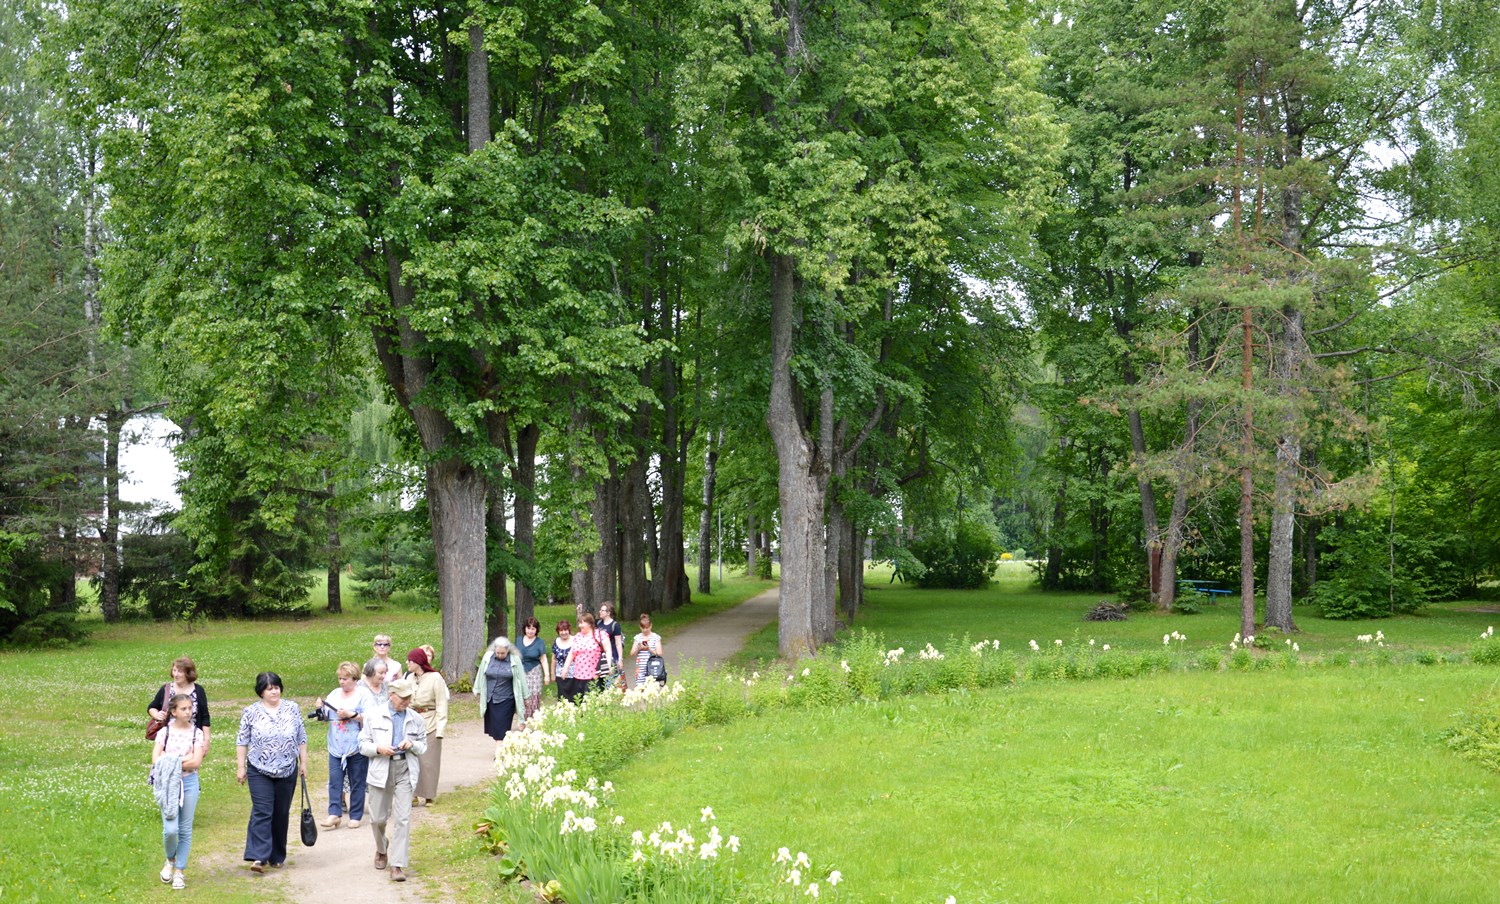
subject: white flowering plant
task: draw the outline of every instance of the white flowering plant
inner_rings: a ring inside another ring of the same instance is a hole
[[[1494,665],[1500,665],[1500,639],[1496,636],[1494,626],[1489,626],[1486,631],[1481,633],[1477,641],[1470,650],[1470,656],[1473,662],[1481,664]]]
[[[753,881],[746,879],[741,865],[732,862],[741,845],[738,836],[721,833],[711,806],[702,807],[697,825],[674,826],[669,822],[633,829],[609,806],[614,787],[583,767],[608,770],[678,728],[715,714],[734,688],[743,714],[748,696],[738,676],[722,679],[697,675],[691,684],[652,685],[637,691],[591,695],[580,705],[562,703],[546,708],[521,731],[511,733],[496,752],[497,783],[491,803],[476,830],[499,857],[499,870],[509,878],[524,876],[569,904],[609,904],[613,902],[688,904],[704,901],[786,902],[833,895],[842,874],[814,875],[805,854],[799,856],[799,882],[789,884],[779,863]]]

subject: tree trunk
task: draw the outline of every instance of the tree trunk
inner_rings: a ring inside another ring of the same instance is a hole
[[[468,28],[469,47],[466,64],[468,108],[467,123],[467,139],[468,149],[473,152],[483,148],[491,139],[489,77],[487,52],[484,47],[484,33],[482,25],[474,24]]]
[[[605,602],[614,602],[618,593],[621,567],[621,533],[624,528],[625,480],[620,474],[618,466],[612,459],[609,463],[609,476],[596,484],[591,507],[592,519],[600,546],[592,555],[589,570],[589,587],[584,599],[576,601],[587,611],[597,614],[598,607]]]
[[[1303,557],[1304,579],[1306,590],[1310,593],[1316,586],[1318,579],[1318,566],[1319,550],[1318,537],[1321,526],[1321,518],[1315,515],[1307,517],[1302,535],[1303,541]]]
[[[711,594],[712,549],[711,551],[715,483],[717,463],[723,434],[721,428],[705,445],[704,477],[698,539],[698,593]]]
[[[861,604],[863,563],[863,531],[852,521],[843,517],[841,511],[839,519],[842,525],[838,561],[838,600],[847,626],[852,624]]]
[[[427,487],[442,616],[442,672],[450,682],[473,678],[476,665],[487,639],[484,635],[486,627],[486,517],[487,481],[477,469],[457,459],[447,458],[427,466]]]
[[[778,654],[789,661],[812,655],[817,650],[819,634],[814,616],[822,600],[825,556],[824,513],[828,470],[804,427],[798,390],[791,369],[794,335],[801,311],[796,297],[795,261],[791,256],[773,253],[769,255],[771,290],[771,384],[767,423],[777,452],[780,511],[781,578],[778,635]]]
[[[839,567],[841,560],[841,549],[846,527],[842,506],[835,490],[829,493],[825,531],[826,538],[824,572],[825,576],[823,597],[819,602],[819,610],[815,619],[819,643],[830,643],[836,636],[837,595],[839,586]]]
[[[507,573],[498,563],[487,563],[486,640],[506,634],[508,601]],[[487,545],[491,550],[506,547],[508,539],[505,492],[501,479],[491,479],[487,490],[486,521]],[[491,432],[492,442],[495,437],[493,426]]]
[[[326,601],[327,611],[331,614],[340,614],[342,610],[341,574],[343,565],[338,513],[335,504],[336,487],[330,478],[327,484],[327,499],[325,507],[328,552]]]
[[[652,505],[647,482],[647,460],[642,456],[637,456],[623,472],[620,483],[619,520],[620,524],[618,553],[619,585],[618,616],[627,620],[635,618],[643,611],[651,611],[652,595],[647,570],[649,552],[647,544],[648,523],[650,519],[648,512]]]
[[[1255,581],[1253,495],[1254,486],[1252,465],[1255,452],[1254,416],[1249,397],[1253,384],[1253,317],[1250,307],[1242,309],[1242,362],[1241,387],[1246,397],[1243,410],[1241,428],[1240,496],[1238,514],[1241,550],[1241,636],[1253,636],[1255,632]]]
[[[1043,589],[1058,589],[1062,582],[1063,550],[1060,542],[1067,516],[1067,475],[1063,474],[1055,495],[1053,515],[1048,536],[1047,564],[1044,572]],[[1069,440],[1062,436],[1059,440],[1060,450],[1066,450]]]
[[[111,406],[105,417],[106,448],[104,473],[105,489],[105,518],[101,536],[102,545],[100,599],[101,610],[104,620],[110,624],[120,619],[120,580],[121,560],[120,537],[120,482],[119,459],[121,436],[126,418],[123,405]]]
[[[1175,603],[1179,555],[1185,544],[1186,519],[1197,453],[1196,445],[1202,401],[1190,398],[1186,405],[1183,440],[1176,454],[1173,472],[1175,485],[1167,529],[1164,536],[1159,581],[1160,586],[1155,598],[1159,611],[1169,612]],[[1188,349],[1189,367],[1193,369],[1201,368],[1199,316],[1195,308],[1190,318],[1192,322],[1188,331]]]
[[[1270,529],[1265,615],[1265,625],[1279,628],[1286,633],[1296,630],[1292,609],[1293,558],[1295,538],[1297,484],[1300,478],[1300,444],[1295,434],[1290,433],[1281,438],[1277,448]]]
[[[514,507],[514,530],[515,556],[522,562],[526,579],[515,581],[514,604],[515,627],[513,636],[519,638],[524,636],[523,626],[525,621],[535,615],[536,593],[534,570],[536,475],[536,456],[540,433],[539,425],[529,423],[517,432],[516,459],[512,475],[515,486]],[[541,588],[544,595],[548,588]]]
[[[747,577],[753,578],[757,575],[758,556],[760,549],[760,542],[759,535],[756,529],[756,518],[753,512],[747,516]]]
[[[593,602],[593,570],[596,554],[592,553],[584,556],[581,566],[573,569],[570,582],[571,597],[578,612],[591,611]],[[573,514],[576,520],[575,529],[580,536],[592,529],[597,537],[600,512],[600,484],[595,484],[587,519],[580,511]],[[572,417],[572,428],[576,435],[584,435],[588,428],[582,407],[575,399]],[[582,486],[586,477],[584,470],[575,460],[570,466],[570,476],[575,485]]]

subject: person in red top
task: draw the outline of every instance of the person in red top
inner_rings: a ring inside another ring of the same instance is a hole
[[[610,638],[605,632],[598,629],[592,615],[585,613],[579,618],[579,633],[574,636],[571,650],[564,664],[563,672],[601,692],[604,690],[604,675],[613,667],[614,659]]]

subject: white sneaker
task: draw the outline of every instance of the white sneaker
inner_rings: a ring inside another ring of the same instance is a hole
[[[167,860],[160,873],[160,878],[163,883],[168,883],[172,881],[174,871],[175,867],[173,861]]]
[[[174,890],[180,890],[185,889],[185,879],[183,873],[180,871],[176,871],[174,876],[173,876],[171,885]]]

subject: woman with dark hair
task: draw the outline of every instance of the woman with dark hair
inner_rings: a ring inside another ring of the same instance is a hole
[[[531,719],[539,709],[542,690],[545,684],[552,682],[551,661],[548,656],[545,642],[540,639],[540,622],[533,616],[523,620],[523,638],[516,646],[521,655],[521,661],[524,671],[526,695],[524,700],[523,721]]]
[[[298,775],[305,778],[307,771],[307,736],[299,708],[295,702],[282,699],[282,680],[275,672],[262,672],[256,677],[255,691],[260,700],[244,709],[236,741],[237,781],[248,785],[252,804],[243,859],[249,861],[253,872],[263,872],[266,864],[280,868],[286,860],[290,808],[296,791]]]
[[[205,691],[196,682],[198,673],[194,660],[185,655],[173,661],[171,668],[172,681],[158,690],[148,707],[148,717],[166,722],[172,717],[168,711],[172,698],[178,695],[189,695],[192,700],[192,723],[200,731],[203,751],[206,755],[210,738],[210,715]]]
[[[407,655],[408,676],[414,681],[414,690],[409,707],[420,715],[425,727],[426,751],[420,755],[420,768],[414,794],[414,805],[421,806],[436,800],[441,768],[442,743],[448,719],[449,689],[443,675],[432,666],[430,649],[425,646],[412,649]]]
[[[624,628],[614,617],[614,603],[606,601],[600,605],[597,621],[597,628],[609,638],[611,670],[623,668],[624,651],[623,640]]]
[[[576,701],[581,692],[567,667],[567,661],[572,648],[571,624],[565,619],[558,622],[555,629],[556,637],[552,646],[552,655],[557,692],[559,700]]]

